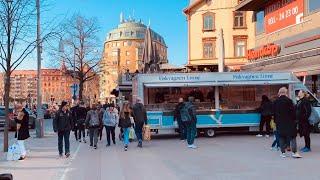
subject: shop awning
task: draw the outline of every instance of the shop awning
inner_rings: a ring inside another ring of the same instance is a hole
[[[245,0],[240,3],[240,4],[236,6],[236,11],[258,11],[263,9],[268,2],[270,0]]]

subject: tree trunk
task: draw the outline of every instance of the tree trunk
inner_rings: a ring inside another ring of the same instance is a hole
[[[4,152],[7,152],[8,150],[8,142],[9,124],[9,111],[10,93],[10,89],[11,85],[10,78],[10,70],[6,72],[5,77],[5,86],[4,88],[5,92],[4,96],[5,114],[5,120],[4,137]]]
[[[79,83],[79,100],[82,101],[83,99],[83,87],[84,83],[83,80],[80,80]]]

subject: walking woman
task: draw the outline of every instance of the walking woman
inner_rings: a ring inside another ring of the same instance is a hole
[[[25,140],[29,138],[30,137],[29,132],[29,114],[24,107],[18,114],[18,115],[15,119],[16,125],[17,123],[17,130],[16,134],[19,146],[20,146],[21,154],[21,156],[19,160],[24,160],[26,156],[26,149],[24,144]]]
[[[263,132],[264,124],[266,124],[266,132],[265,136],[268,137],[269,137],[271,129],[270,124],[272,118],[273,112],[273,107],[272,103],[266,95],[263,95],[261,104],[259,108],[259,110],[261,114],[260,126],[259,133],[257,136],[257,137],[261,137],[263,136]]]
[[[300,135],[300,137],[304,137],[305,141],[305,147],[300,150],[302,152],[310,152],[311,150],[311,145],[310,134],[312,127],[309,123],[309,120],[308,120],[311,114],[311,104],[309,101],[307,96],[308,96],[307,92],[300,90],[298,94],[299,101],[297,103],[296,112],[298,123],[298,131]]]
[[[123,129],[123,133],[124,139],[123,137],[124,146],[124,150],[127,151],[128,149],[129,141],[129,137],[130,129],[132,126],[131,121],[132,115],[131,117],[131,112],[130,105],[127,103],[126,102],[123,106],[122,111],[120,113],[119,127]]]
[[[104,113],[103,118],[103,123],[105,127],[106,131],[107,139],[107,145],[105,146],[110,146],[111,142],[110,137],[110,134],[114,145],[115,143],[116,145],[115,136],[115,128],[119,121],[119,117],[118,110],[114,107],[113,103],[110,107],[108,107]]]

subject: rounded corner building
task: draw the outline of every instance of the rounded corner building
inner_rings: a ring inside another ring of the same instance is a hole
[[[101,61],[101,69],[102,71],[100,77],[100,101],[109,101],[115,97],[111,95],[113,90],[119,86],[120,82],[125,83],[124,80],[125,73],[134,73],[138,71],[141,72],[144,66],[143,57],[144,44],[146,31],[148,27],[140,21],[136,21],[130,18],[128,20],[124,20],[121,14],[120,20],[120,24],[114,29],[113,29],[107,33],[104,45],[103,55]],[[151,29],[150,28],[151,33],[153,46],[159,57],[161,64],[168,62],[167,55],[167,47],[163,37]]]

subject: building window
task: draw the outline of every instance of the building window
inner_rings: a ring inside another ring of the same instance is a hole
[[[145,36],[145,32],[141,31],[137,31],[136,34],[138,35],[135,35],[139,38],[144,38]]]
[[[117,42],[116,45],[116,47],[120,47],[120,42]]]
[[[215,41],[204,41],[203,44],[203,58],[209,59],[210,58],[214,58],[215,56]]]
[[[209,13],[205,13],[203,16],[203,30],[206,31],[213,31],[215,26],[214,23],[214,13],[212,13],[208,12]]]
[[[237,57],[244,57],[246,56],[247,44],[247,36],[234,36],[234,56]]]
[[[320,10],[320,1],[318,0],[309,0],[308,2],[309,12],[313,12],[319,10]]]
[[[235,13],[234,11],[234,28],[244,28],[246,27],[246,23],[245,18],[246,20],[245,16],[245,12],[236,11]]]
[[[256,22],[256,33],[257,35],[262,33],[265,32],[264,25],[264,11],[259,11],[261,12],[257,12],[255,16]]]
[[[128,32],[125,32],[125,37],[127,37],[131,36],[131,32],[130,31],[126,31]]]

